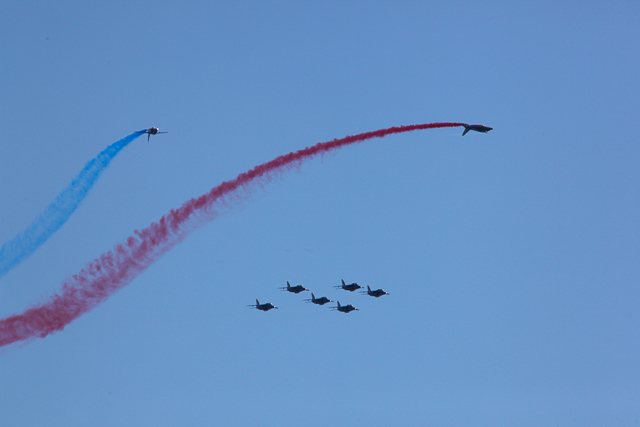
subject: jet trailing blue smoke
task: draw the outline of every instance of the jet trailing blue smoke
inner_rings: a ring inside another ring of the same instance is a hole
[[[87,163],[78,175],[36,219],[23,231],[11,240],[5,243],[0,250],[0,278],[32,254],[54,234],[70,217],[84,199],[101,174],[107,167],[115,156],[132,141],[144,133],[135,132],[109,146],[96,157]]]

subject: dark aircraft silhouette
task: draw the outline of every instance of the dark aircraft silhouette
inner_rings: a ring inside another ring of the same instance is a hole
[[[343,279],[342,281],[342,285],[335,286],[335,288],[341,288],[348,291],[352,292],[358,289],[364,288],[363,287],[356,283],[354,283],[347,285],[345,283]]]
[[[355,310],[358,311],[360,311],[352,305],[350,304],[345,306],[341,306],[338,300],[337,304],[337,307],[331,307],[332,309],[337,310],[344,313],[348,313]]]
[[[377,298],[384,295],[390,295],[382,289],[379,289],[372,291],[368,285],[367,287],[367,291],[361,291],[361,293],[365,293],[369,295]]]
[[[308,289],[303,287],[302,285],[298,285],[292,288],[287,280],[287,285],[286,289],[285,287],[278,288],[280,289],[297,294],[303,291],[308,291]]]
[[[487,133],[488,131],[493,130],[493,128],[482,125],[464,125],[465,129],[462,135],[463,136],[469,131],[471,130],[483,133]]]
[[[312,299],[307,299],[303,301],[313,302],[314,304],[323,305],[329,302],[331,302],[333,301],[324,296],[320,298],[315,298],[314,294],[312,292],[311,295]]]
[[[276,309],[278,308],[271,303],[268,303],[260,304],[257,298],[256,300],[256,304],[254,305],[248,305],[248,307],[255,308],[262,311],[268,311],[271,309]]]
[[[147,133],[148,135],[148,142],[150,137],[152,135],[167,133],[169,132],[159,132],[159,128],[153,127],[143,131],[139,131],[136,133],[143,133],[141,134]]]

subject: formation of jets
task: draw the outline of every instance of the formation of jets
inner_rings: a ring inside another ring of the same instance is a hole
[[[482,133],[486,133],[494,129],[493,128],[479,124],[475,125],[462,125],[465,127],[462,136],[466,135],[471,130]],[[271,303],[267,303],[260,304],[257,298],[256,303],[248,306],[265,312],[274,309],[278,308]],[[292,287],[287,280],[287,286],[278,289],[297,294],[309,290],[301,285]],[[342,279],[342,284],[334,287],[343,289],[350,292],[364,288],[357,283],[352,283],[348,285]],[[382,289],[372,290],[367,285],[367,290],[360,293],[378,298],[384,295],[390,295]],[[324,296],[317,299],[311,292],[311,299],[303,300],[321,306],[333,301]],[[330,307],[334,310],[346,313],[359,310],[350,304],[342,306],[338,300],[336,307]],[[151,135],[163,134],[169,132],[160,132],[158,127],[153,127],[136,133],[148,134],[148,142]]]
[[[144,134],[144,133],[148,134],[148,142],[149,140],[151,135],[161,134],[165,133],[169,133],[167,132],[159,132],[159,128],[153,127],[143,131],[138,131],[135,133],[139,133]]]
[[[333,301],[325,296],[318,298],[315,297],[314,293],[311,293],[311,298],[303,301],[322,306]],[[296,294],[309,290],[301,285],[293,286],[287,281],[287,286],[278,288],[278,289]],[[342,285],[335,286],[335,288],[339,288],[351,292],[364,288],[357,283],[352,283],[348,285],[342,279]],[[342,306],[338,300],[337,302],[337,306],[329,308],[345,313],[348,313],[352,311],[359,311],[357,308],[350,304]],[[372,290],[368,285],[366,291],[361,291],[361,293],[378,298],[384,295],[390,295],[382,289]],[[260,304],[256,298],[256,303],[248,306],[263,311],[268,311],[273,308],[278,308],[270,303]]]

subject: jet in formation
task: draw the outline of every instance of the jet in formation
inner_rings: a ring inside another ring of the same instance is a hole
[[[262,304],[259,303],[258,299],[256,299],[256,304],[254,305],[248,305],[248,307],[255,308],[262,311],[268,311],[271,309],[276,309],[278,308],[271,303],[270,302]]]
[[[361,291],[361,293],[365,293],[370,296],[376,297],[377,298],[384,295],[389,295],[387,292],[382,289],[373,290],[373,292],[370,288],[370,286],[367,286],[367,291]]]
[[[165,133],[169,133],[167,132],[159,132],[159,128],[153,127],[144,131],[140,131],[136,132],[139,133],[144,134],[144,133],[148,134],[148,142],[149,140],[151,135],[161,134]]]
[[[354,283],[347,285],[345,283],[343,279],[342,281],[342,285],[335,286],[335,288],[341,288],[348,291],[352,292],[358,289],[364,288],[363,287],[356,283]]]
[[[344,313],[348,313],[355,310],[358,311],[360,311],[352,305],[350,304],[345,306],[341,306],[338,300],[337,304],[337,307],[331,307],[332,309],[337,310]]]
[[[303,287],[302,285],[298,285],[293,287],[292,288],[287,280],[287,287],[282,287],[278,289],[280,289],[297,294],[304,291],[308,291],[308,289]]]
[[[313,293],[311,293],[311,299],[307,299],[303,301],[313,302],[314,304],[323,305],[329,302],[331,302],[333,301],[324,296],[316,299]]]
[[[483,133],[487,133],[488,131],[493,130],[493,128],[482,125],[464,125],[465,129],[462,135],[463,136],[469,131],[471,130]]]

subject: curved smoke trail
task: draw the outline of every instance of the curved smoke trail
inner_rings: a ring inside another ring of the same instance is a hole
[[[4,276],[12,269],[31,255],[55,233],[70,217],[84,199],[99,177],[116,155],[133,140],[142,135],[136,132],[112,144],[104,150],[96,157],[87,163],[78,175],[57,197],[27,228],[5,244],[0,249],[0,277]]]
[[[224,182],[203,195],[185,202],[179,209],[172,210],[157,222],[142,230],[136,230],[133,236],[91,262],[78,273],[63,283],[61,292],[52,296],[47,302],[32,307],[20,314],[16,314],[0,320],[0,347],[19,341],[37,337],[43,338],[55,331],[61,330],[69,323],[97,306],[118,290],[128,284],[161,256],[181,241],[190,232],[217,217],[216,204],[223,205],[233,197],[241,197],[241,190],[252,184],[270,180],[274,173],[281,172],[319,154],[373,138],[422,129],[464,126],[464,123],[434,123],[396,127],[369,132],[317,144],[299,151],[280,156],[271,161],[255,167],[232,180]]]

